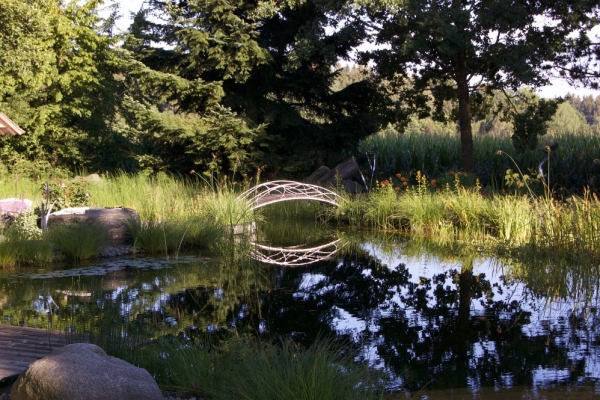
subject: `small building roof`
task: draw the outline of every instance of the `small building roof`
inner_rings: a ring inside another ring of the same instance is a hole
[[[13,135],[20,135],[26,132],[16,124],[7,116],[4,113],[0,112],[0,136],[4,136],[8,134]]]

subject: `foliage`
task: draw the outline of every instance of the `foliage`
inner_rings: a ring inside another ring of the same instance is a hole
[[[569,93],[566,97],[566,101],[570,104],[585,117],[586,120],[589,125],[595,128],[597,128],[600,123],[600,97],[595,98],[591,95],[582,97],[577,96]]]
[[[33,2],[25,2],[17,0],[5,0],[0,11],[0,19],[4,22],[0,28],[0,103],[17,92],[35,90],[47,83],[55,71],[52,49],[55,41],[54,34],[53,19],[57,17],[59,12],[58,2],[51,0],[41,0]]]
[[[485,107],[494,90],[504,91],[509,89],[515,92],[522,86],[539,87],[548,83],[550,77],[547,72],[550,67],[564,67],[571,61],[561,57],[569,50],[574,54],[587,50],[589,29],[597,23],[598,4],[594,2],[583,2],[576,5],[561,3],[526,1],[515,3],[475,1],[431,2],[427,0],[412,0],[400,3],[364,2],[372,20],[381,27],[376,32],[376,43],[384,46],[365,53],[363,59],[375,62],[375,70],[390,82],[391,88],[397,91],[407,106],[423,115],[431,115],[441,121],[448,117],[443,108],[448,100],[457,100],[453,119],[458,119],[461,135],[462,167],[467,172],[475,172],[471,121],[475,111]],[[529,116],[540,122],[546,121],[551,115],[552,102],[544,103],[542,108],[528,109],[525,114],[516,113],[517,137],[524,139],[544,131],[535,132],[530,129]],[[572,40],[572,31],[578,31],[580,40]],[[429,95],[433,96],[433,102],[429,102]]]
[[[568,102],[563,102],[558,107],[557,111],[548,125],[548,134],[555,136],[564,133],[568,133],[574,135],[587,135],[591,132],[592,124],[588,124],[586,117]]]
[[[458,138],[443,131],[430,134],[415,133],[405,134],[389,129],[361,141],[359,148],[361,152],[370,151],[376,155],[378,179],[383,180],[399,172],[407,177],[419,170],[430,179],[440,180],[448,173],[459,171],[461,163],[460,143]],[[585,188],[595,191],[600,190],[600,164],[596,161],[600,144],[597,136],[592,134],[575,134],[561,133],[547,137],[548,141],[556,140],[559,144],[558,149],[552,152],[550,164],[552,180],[552,189],[560,195],[575,193],[582,194]],[[539,150],[531,150],[520,153],[516,152],[509,137],[503,136],[479,135],[474,138],[475,148],[475,172],[482,185],[502,190],[506,182],[505,178],[507,169],[515,170],[515,164],[505,156],[497,154],[498,150],[511,154],[516,164],[524,173],[535,179],[538,175],[537,166],[547,156]]]
[[[53,1],[54,9],[39,17],[44,20],[40,25],[51,31],[51,43],[41,52],[51,60],[51,71],[45,74],[44,81],[3,99],[1,106],[27,133],[2,142],[2,158],[12,163],[21,159],[36,163],[47,162],[53,166],[73,170],[77,168],[93,166],[97,156],[113,138],[109,127],[115,112],[115,99],[119,95],[113,73],[117,62],[111,47],[117,40],[105,32],[110,29],[110,23],[99,18],[100,0],[90,0],[81,5],[75,1],[63,3]],[[38,32],[22,31],[36,38]],[[34,4],[45,4],[43,0],[35,0]]]
[[[38,240],[42,238],[42,231],[37,224],[38,215],[31,210],[25,210],[25,211],[17,215],[15,219],[8,228],[7,237],[13,240]]]
[[[41,185],[41,191],[42,199],[48,208],[53,204],[52,211],[57,211],[64,208],[77,207],[84,207],[89,205],[88,181],[82,180],[74,180],[70,182],[61,181],[47,182]]]
[[[507,169],[504,179],[504,189],[506,192],[510,192],[516,195],[527,195],[535,193],[540,193],[540,188],[542,183],[538,174],[531,176],[528,174],[524,174],[514,171],[511,169]]]
[[[525,110],[520,113],[512,115],[512,119],[514,130],[512,137],[513,146],[518,152],[522,152],[535,149],[538,143],[538,136],[542,136],[546,134],[549,122],[554,115],[558,107],[559,102],[555,100],[537,99],[537,101],[532,101],[528,99]]]
[[[161,98],[158,107],[175,112],[175,116],[196,114],[202,119],[204,127],[200,132],[191,132],[181,135],[182,129],[166,137],[159,122],[147,137],[148,145],[158,150],[176,155],[186,152],[198,160],[194,166],[186,167],[201,172],[249,172],[265,165],[268,173],[309,174],[318,165],[340,161],[340,149],[351,149],[359,138],[368,135],[380,126],[384,118],[385,99],[378,95],[372,80],[361,80],[334,92],[331,87],[338,73],[331,71],[341,57],[347,57],[351,49],[365,33],[353,14],[352,8],[342,3],[254,3],[216,0],[207,2],[194,1],[178,4],[150,2],[150,8],[138,14],[124,46],[157,76],[161,74],[172,81],[188,82],[198,88],[212,86],[210,93],[219,93],[211,104],[187,100],[176,101],[182,95],[169,96],[169,86],[162,84],[158,87]],[[145,16],[149,13],[162,16],[165,22],[159,24],[148,21]],[[171,43],[171,49],[158,49],[154,43]],[[164,120],[164,112],[153,114],[152,121]],[[166,146],[157,144],[155,137],[168,139]],[[185,171],[170,159],[169,167]],[[337,26],[332,34],[326,30],[327,26]],[[135,121],[149,120],[140,115]],[[157,101],[147,96],[146,103]]]
[[[54,226],[48,232],[48,240],[69,259],[78,262],[92,257],[97,255],[101,247],[106,244],[106,232],[104,227],[99,224],[93,224],[80,223],[76,224],[71,224],[67,226]]]
[[[381,382],[374,381],[375,372],[369,371],[366,365],[355,363],[350,355],[343,355],[344,349],[331,340],[320,339],[307,348],[303,348],[288,340],[282,339],[273,344],[250,339],[239,339],[220,344],[212,342],[209,338],[193,343],[167,338],[163,338],[151,344],[149,348],[143,349],[147,356],[141,365],[155,375],[162,386],[169,390],[196,396],[215,399],[245,398],[250,399],[363,399],[374,398]]]

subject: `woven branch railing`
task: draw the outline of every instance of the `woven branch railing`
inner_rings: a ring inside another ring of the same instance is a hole
[[[342,199],[338,194],[330,190],[320,186],[293,181],[279,180],[261,184],[249,189],[238,196],[237,200],[245,200],[250,208],[255,209],[271,204],[283,201],[296,200],[312,200],[339,206]]]
[[[272,247],[253,243],[250,254],[253,259],[266,263],[287,266],[304,266],[329,259],[339,250],[340,238],[333,241],[319,246],[308,248],[300,248],[296,247],[288,248],[284,248]]]

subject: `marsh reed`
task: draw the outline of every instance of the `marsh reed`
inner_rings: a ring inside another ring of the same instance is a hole
[[[143,173],[132,175],[123,173],[104,177],[100,180],[65,179],[50,181],[59,191],[57,196],[70,196],[69,188],[76,186],[85,191],[86,205],[97,208],[110,207],[123,207],[135,209],[140,216],[141,223],[131,222],[129,228],[136,248],[151,254],[173,255],[191,249],[208,248],[227,231],[226,227],[251,221],[255,218],[245,203],[237,200],[236,196],[243,188],[227,178],[207,180],[196,176],[180,176],[161,173],[153,175]],[[0,266],[11,267],[20,264],[35,264],[52,261],[52,249],[63,253],[66,257],[75,261],[93,256],[103,244],[101,235],[69,229],[59,229],[44,235],[36,225],[42,200],[42,186],[44,182],[10,176],[0,177],[0,192],[6,197],[20,197],[32,199],[37,213],[28,213],[26,218],[18,218],[16,222],[3,227],[0,239]],[[76,205],[73,198],[67,204]],[[41,254],[34,249],[44,249]]]
[[[538,150],[553,139],[559,143],[559,147],[553,154],[551,169],[554,186],[566,190],[576,190],[581,194],[585,186],[597,188],[600,183],[600,164],[598,160],[600,152],[600,136],[590,133],[543,135],[536,149],[517,153],[509,136],[474,135],[475,172],[483,186],[493,186],[498,189],[502,189],[506,172],[509,168],[515,170],[515,162],[524,173],[536,175],[537,166],[546,156]],[[409,174],[419,171],[431,179],[453,171],[461,171],[461,152],[459,136],[454,132],[438,129],[427,133],[413,132],[400,133],[393,129],[387,129],[362,141],[359,146],[359,152],[363,153],[367,151],[375,153],[377,157],[377,172],[380,179],[386,179],[389,175],[400,172]],[[505,157],[497,156],[498,149],[510,153],[514,158],[514,162]]]

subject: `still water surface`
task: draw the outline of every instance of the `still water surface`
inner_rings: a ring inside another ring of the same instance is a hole
[[[465,253],[454,249],[445,249],[398,236],[367,234],[354,235],[317,231],[302,226],[298,232],[277,236],[273,227],[265,227],[248,243],[235,245],[226,257],[203,257],[193,255],[165,258],[132,258],[96,261],[90,265],[54,266],[45,270],[18,270],[0,275],[0,323],[69,330],[76,332],[110,330],[119,334],[152,338],[167,334],[187,336],[203,332],[233,332],[274,337],[281,334],[308,343],[323,334],[332,334],[352,340],[357,350],[357,359],[387,373],[389,390],[397,393],[398,398],[440,399],[463,398],[600,398],[600,332],[598,315],[597,276],[587,276],[585,289],[571,277],[564,280],[564,288],[550,287],[548,277],[523,276],[511,262],[479,253]]]

